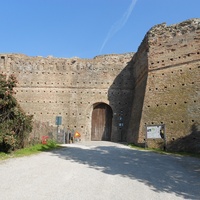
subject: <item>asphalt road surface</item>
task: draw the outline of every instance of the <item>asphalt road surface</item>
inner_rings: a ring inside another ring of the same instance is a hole
[[[50,152],[44,152],[34,156],[11,159],[4,161],[0,161],[0,199],[3,200],[94,200],[155,200],[200,199],[200,159],[196,158],[158,154],[153,152],[134,150],[124,145],[108,142],[82,142],[84,143],[68,144],[64,148]]]

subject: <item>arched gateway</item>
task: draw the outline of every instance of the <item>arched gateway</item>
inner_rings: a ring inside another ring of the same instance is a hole
[[[91,136],[91,140],[95,141],[99,141],[103,140],[105,141],[109,141],[111,140],[112,122],[113,113],[111,107],[108,105],[104,103],[100,103],[95,105],[94,106],[92,114],[92,123]]]

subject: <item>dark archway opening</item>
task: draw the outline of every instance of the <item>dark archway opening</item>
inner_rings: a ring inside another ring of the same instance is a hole
[[[112,122],[113,112],[110,106],[104,103],[99,103],[101,104],[94,105],[94,106],[92,114],[92,123],[91,136],[91,140],[94,141],[111,141]]]

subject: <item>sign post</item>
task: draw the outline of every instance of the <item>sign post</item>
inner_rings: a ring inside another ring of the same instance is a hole
[[[166,138],[165,125],[163,124],[159,124],[161,125],[146,125],[146,134],[145,145],[145,149],[147,146],[147,140],[150,139],[163,139],[164,141],[164,149],[166,152]]]
[[[62,116],[56,116],[56,120],[57,130],[57,143],[58,141],[59,129],[59,125],[63,124],[62,123]]]
[[[120,130],[120,135],[121,139],[120,139],[122,143],[123,140],[122,129],[124,125],[123,120],[124,122],[123,117],[123,110],[121,110],[119,116],[119,121],[118,125]]]

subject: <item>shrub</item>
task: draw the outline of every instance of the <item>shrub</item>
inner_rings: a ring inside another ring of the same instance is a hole
[[[13,97],[14,92],[13,88],[17,85],[17,81],[14,75],[10,75],[7,79],[5,74],[0,74],[0,151],[7,152],[8,152],[15,149],[16,148],[23,148],[26,140],[28,136],[32,129],[32,118],[33,116],[26,115],[25,113],[20,106],[14,96]]]

